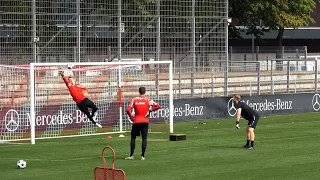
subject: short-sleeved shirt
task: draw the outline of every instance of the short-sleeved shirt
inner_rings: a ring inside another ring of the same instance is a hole
[[[259,117],[259,116],[258,112],[254,110],[254,109],[243,102],[239,101],[241,102],[239,102],[236,104],[235,105],[236,109],[237,109],[241,108],[241,115],[244,119],[249,120],[249,121],[254,119],[254,117]]]

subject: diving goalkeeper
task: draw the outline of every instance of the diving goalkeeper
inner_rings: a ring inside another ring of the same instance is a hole
[[[102,128],[102,126],[98,123],[96,121],[95,122],[98,109],[94,103],[86,97],[87,93],[88,93],[88,89],[80,84],[75,82],[75,79],[71,76],[67,78],[64,75],[64,71],[59,71],[59,73],[64,81],[69,90],[70,94],[75,102],[77,103],[77,106],[81,112],[85,113],[91,122],[97,126],[97,127]],[[88,107],[92,109],[92,113],[90,114]]]

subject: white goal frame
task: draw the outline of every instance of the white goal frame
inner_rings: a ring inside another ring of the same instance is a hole
[[[30,88],[29,94],[30,93],[30,121],[31,144],[35,144],[35,140],[38,139],[44,139],[42,138],[36,138],[35,131],[36,120],[35,109],[36,105],[35,96],[35,70],[37,66],[42,66],[51,67],[62,66],[66,67],[71,64],[75,66],[79,65],[80,66],[106,66],[111,65],[115,66],[119,65],[119,67],[127,65],[155,65],[168,64],[169,66],[169,117],[170,133],[173,133],[173,110],[174,112],[173,105],[173,66],[172,61],[149,61],[131,62],[125,61],[127,62],[86,62],[80,63],[82,62],[76,63],[71,62],[69,63],[30,63],[30,78],[29,82]],[[125,132],[124,130],[123,132],[122,121],[123,117],[122,116],[122,108],[120,105],[120,115],[119,124],[120,133]],[[119,88],[123,87],[122,86],[121,74],[120,69],[122,68],[119,68],[119,77],[118,75],[119,81]],[[78,136],[82,136],[84,135],[72,135],[68,136],[64,136],[53,137],[51,138],[71,137]],[[93,134],[88,134],[84,136],[91,135],[106,134],[111,134],[109,133],[97,133]]]

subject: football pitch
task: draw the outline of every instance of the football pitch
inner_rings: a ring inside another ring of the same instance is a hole
[[[115,162],[115,167],[124,170],[128,180],[188,180],[195,179],[199,180],[234,179],[319,179],[320,175],[320,122],[319,113],[303,113],[287,115],[261,117],[255,131],[256,135],[255,150],[246,150],[242,148],[246,141],[245,125],[247,121],[240,119],[240,130],[235,129],[235,118],[227,119],[174,123],[175,133],[184,133],[187,137],[187,141],[169,141],[169,133],[150,133],[148,139],[148,144],[145,161],[140,161],[141,145],[141,138],[137,138],[135,156],[135,160],[124,160],[129,154],[129,146],[130,138],[128,132],[122,138],[117,134],[113,134],[111,139],[107,139],[105,134],[96,136],[42,140],[37,140],[35,146],[28,143],[18,144],[0,144],[0,180],[28,180],[88,180],[94,178],[93,171],[96,166],[104,166],[101,157],[101,151],[106,146],[111,146],[116,152],[117,158]],[[20,159],[27,160],[27,169],[16,169],[16,162]],[[111,166],[111,151],[106,151],[106,158]],[[199,123],[206,122],[206,124]]]

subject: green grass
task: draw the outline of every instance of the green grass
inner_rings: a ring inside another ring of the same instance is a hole
[[[241,179],[320,179],[320,153],[319,132],[320,122],[318,113],[305,113],[289,115],[262,117],[259,122],[256,131],[255,150],[249,151],[241,148],[245,143],[246,139],[245,130],[246,120],[240,120],[240,130],[235,129],[235,119],[210,120],[205,124],[199,124],[199,121],[179,123],[175,123],[175,133],[183,133],[187,135],[187,141],[169,142],[169,133],[149,134],[146,161],[140,161],[139,157],[141,150],[141,139],[137,141],[136,147],[135,160],[123,160],[129,154],[129,133],[125,134],[126,138],[120,138],[114,134],[112,139],[106,139],[104,135],[85,137],[42,140],[38,140],[35,145],[25,144],[0,144],[0,180],[22,179],[44,180],[84,180],[93,179],[93,171],[96,166],[102,166],[101,153],[103,147],[109,145],[115,149],[117,156],[115,167],[125,170],[128,180],[182,180]],[[27,169],[16,169],[16,163],[20,158],[27,161]],[[110,166],[111,153],[107,152],[107,158]]]

